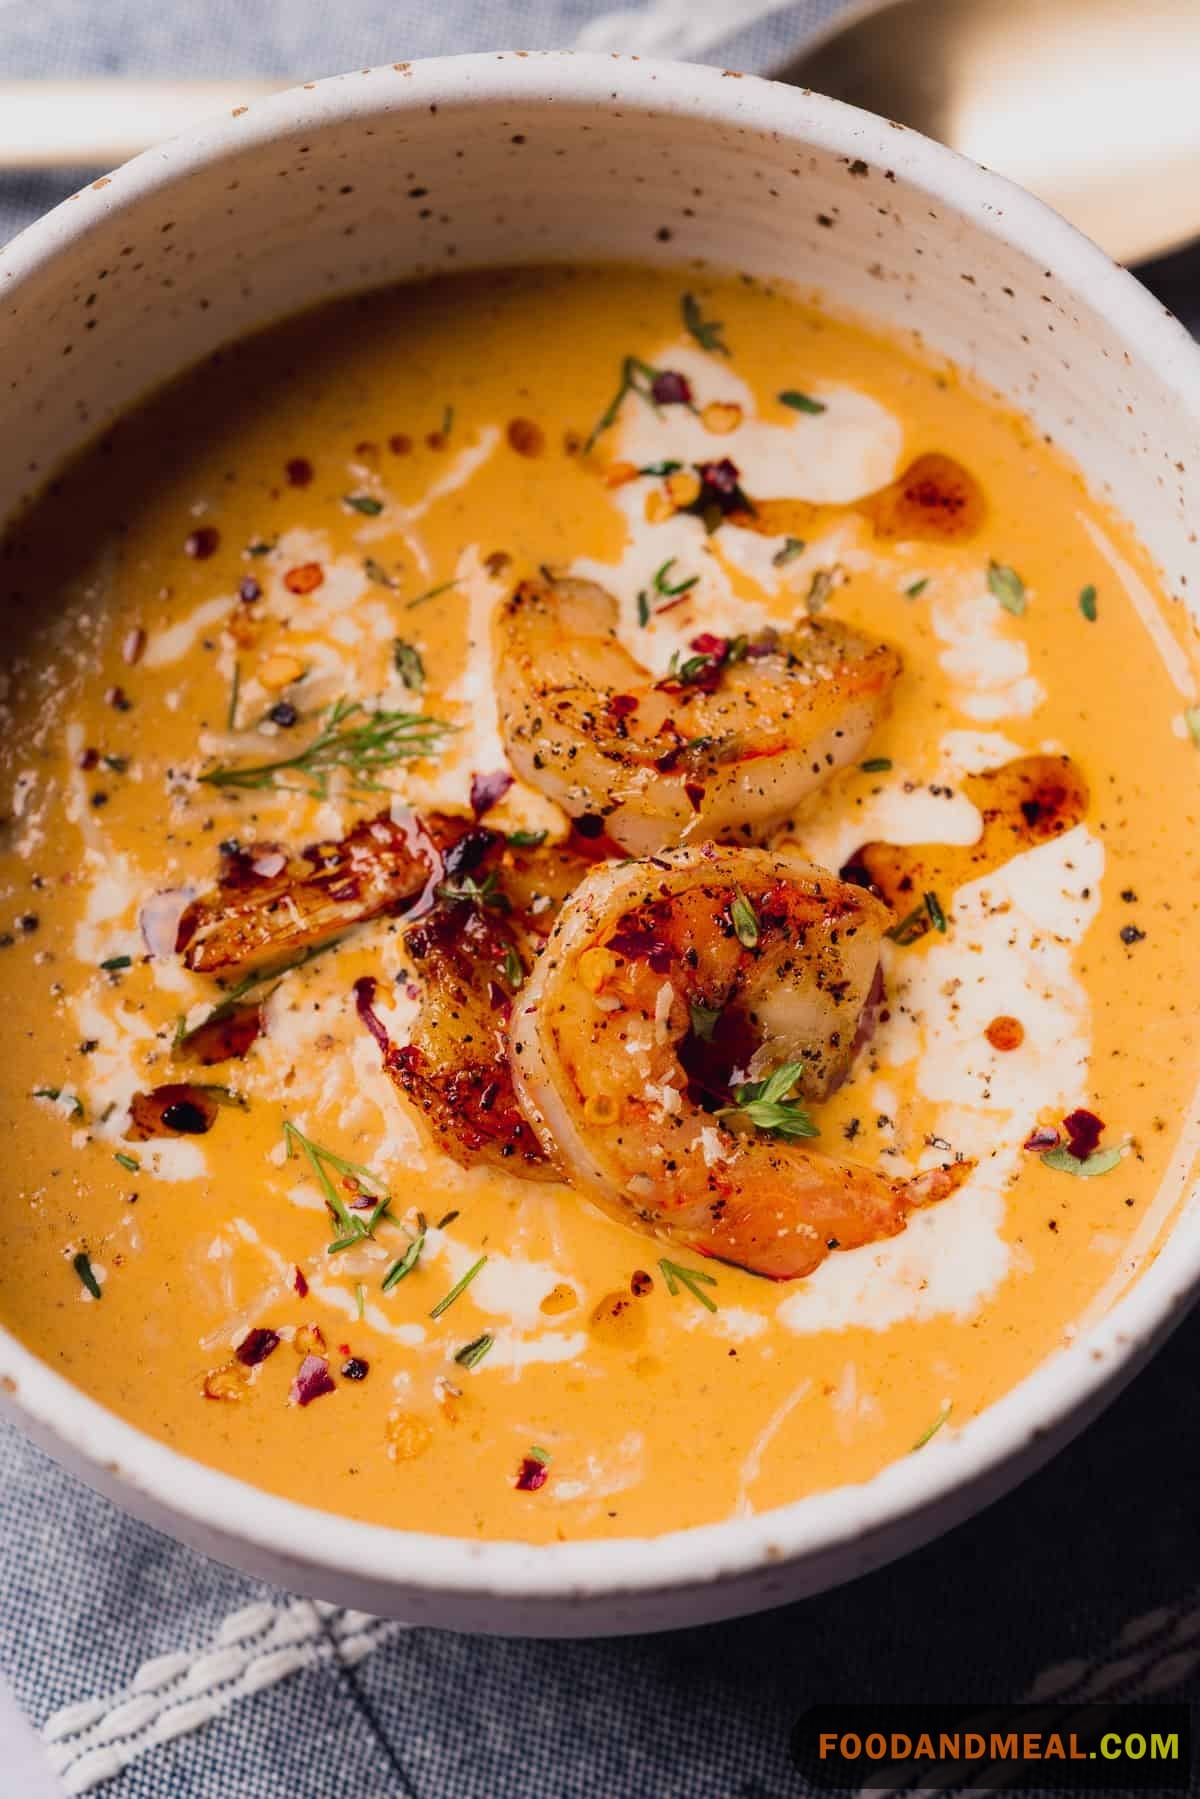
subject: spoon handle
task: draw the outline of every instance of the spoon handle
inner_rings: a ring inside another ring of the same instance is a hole
[[[112,168],[145,148],[198,125],[228,117],[233,110],[279,90],[283,83],[244,79],[233,82],[193,80],[127,80],[106,78],[74,81],[40,80],[0,83],[0,171]]]

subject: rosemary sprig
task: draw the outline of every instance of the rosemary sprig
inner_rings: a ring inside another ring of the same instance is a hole
[[[381,1285],[383,1293],[388,1293],[405,1278],[417,1266],[424,1248],[427,1234],[427,1224],[423,1213],[417,1212],[417,1232],[401,1257],[392,1264],[384,1275]]]
[[[461,585],[460,579],[455,578],[441,583],[405,602],[405,608],[410,610],[416,608],[448,591]]]
[[[383,709],[373,710],[341,696],[331,704],[315,737],[301,750],[292,756],[261,764],[220,767],[199,776],[201,782],[220,787],[259,790],[276,787],[297,789],[295,784],[277,778],[292,769],[308,779],[303,785],[313,798],[327,797],[329,777],[337,768],[350,771],[354,786],[364,791],[386,791],[385,785],[376,779],[378,772],[437,749],[441,735],[456,728],[429,715]]]
[[[742,1118],[759,1130],[786,1138],[806,1139],[818,1136],[820,1132],[802,1101],[792,1096],[805,1067],[802,1061],[785,1062],[765,1080],[739,1084],[733,1091],[734,1104],[718,1109],[713,1116]]]
[[[324,1199],[342,1234],[327,1246],[328,1253],[337,1253],[371,1237],[380,1219],[389,1213],[390,1194],[380,1179],[364,1166],[346,1159],[310,1138],[289,1120],[283,1122],[284,1139],[289,1159],[299,1151],[304,1155],[322,1191]],[[371,1213],[365,1217],[353,1213],[335,1187],[328,1172],[330,1168],[350,1180],[368,1197],[377,1201]]]
[[[717,1284],[715,1277],[704,1271],[677,1264],[666,1258],[660,1258],[658,1264],[669,1294],[676,1297],[680,1287],[684,1288],[703,1306],[713,1314],[719,1309],[714,1300],[703,1290],[703,1286],[713,1286]]]
[[[488,1257],[484,1253],[437,1304],[431,1310],[429,1316],[434,1319],[439,1318],[462,1294],[486,1264]]]
[[[631,393],[636,394],[657,412],[658,408],[652,389],[657,376],[667,372],[628,354],[622,360],[620,380],[616,392],[592,429],[584,445],[584,455],[589,454],[600,436],[615,423],[625,398]],[[638,473],[647,473],[667,466],[661,465],[649,465]],[[694,405],[690,405],[690,410],[695,411]]]

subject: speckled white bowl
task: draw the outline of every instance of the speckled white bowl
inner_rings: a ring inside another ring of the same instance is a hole
[[[332,294],[441,270],[517,260],[621,257],[694,266],[704,260],[823,289],[837,302],[913,328],[1030,411],[1134,523],[1180,597],[1200,594],[1200,566],[1190,522],[1200,515],[1200,352],[1134,279],[1032,198],[909,131],[808,93],[698,67],[600,57],[511,54],[396,65],[296,89],[143,156],[68,201],[0,254],[0,517],[8,514],[66,455],[142,394],[226,339]],[[350,1522],[283,1501],[193,1463],[113,1416],[0,1331],[0,1383],[12,1414],[35,1440],[130,1510],[204,1551],[300,1591],[416,1621],[490,1631],[577,1634],[664,1628],[761,1608],[855,1576],[950,1527],[1026,1475],[1087,1422],[1152,1351],[1193,1297],[1200,1274],[1200,1204],[1182,1200],[1189,1158],[1182,1151],[1155,1217],[1174,1217],[1168,1244],[1108,1315],[982,1415],[869,1480],[759,1516],[657,1538],[549,1546],[467,1542]]]

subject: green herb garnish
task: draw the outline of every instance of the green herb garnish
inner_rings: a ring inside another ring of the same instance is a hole
[[[245,554],[257,558],[269,554],[274,546],[272,543],[259,539],[248,545]]]
[[[401,1257],[391,1265],[384,1276],[381,1286],[384,1293],[389,1292],[410,1273],[419,1261],[424,1248],[427,1234],[427,1225],[423,1214],[417,1213],[418,1230],[416,1234]]]
[[[426,673],[422,657],[417,648],[402,638],[397,637],[393,641],[393,665],[404,686],[410,690],[417,691],[424,685]]]
[[[772,557],[772,567],[782,567],[803,553],[807,546],[805,540],[790,535],[785,537],[783,545]]]
[[[637,467],[638,476],[659,477],[665,477],[680,471],[684,466],[681,461],[668,459]]]
[[[122,775],[128,771],[129,764],[128,759],[122,756],[106,753],[101,758],[103,765],[111,772]]]
[[[690,1000],[689,1005],[690,1020],[692,1033],[703,1042],[711,1042],[716,1025],[722,1013],[723,1007],[709,1007],[696,1000]]]
[[[1023,581],[1012,567],[992,561],[988,564],[987,578],[989,590],[1005,609],[1017,617],[1023,615],[1027,607],[1027,596]]]
[[[535,848],[540,847],[546,842],[548,835],[548,830],[528,830],[520,829],[508,833],[506,841],[511,847],[526,848]]]
[[[140,1164],[136,1158],[125,1152],[114,1152],[114,1161],[128,1172],[139,1172]]]
[[[376,1225],[387,1212],[391,1202],[389,1193],[382,1181],[363,1165],[347,1160],[310,1138],[289,1120],[283,1122],[284,1139],[289,1159],[299,1150],[303,1153],[320,1187],[328,1209],[343,1233],[326,1248],[328,1253],[337,1253],[372,1236]],[[366,1197],[376,1202],[370,1214],[365,1216],[352,1212],[330,1178],[329,1169],[333,1169]]]
[[[87,1252],[81,1250],[72,1259],[72,1265],[83,1286],[94,1299],[99,1300],[102,1296],[102,1291]]]
[[[922,1434],[912,1446],[910,1453],[920,1449],[937,1433],[948,1420],[952,1407],[952,1402],[947,1402],[943,1407],[934,1421]]]
[[[440,431],[440,435],[444,438],[448,438],[452,432],[455,416],[455,407],[451,404],[445,404]]]
[[[552,1460],[550,1452],[540,1445],[532,1445],[527,1453],[529,1457],[545,1467]]]
[[[514,993],[523,983],[525,971],[520,956],[514,947],[510,945],[506,950],[503,961],[503,970],[507,984]]]
[[[235,660],[232,675],[226,718],[226,728],[231,732],[235,732],[240,691],[241,676],[240,663]]]
[[[1065,1143],[1045,1151],[1040,1158],[1044,1165],[1052,1169],[1069,1173],[1081,1178],[1090,1178],[1107,1173],[1117,1166],[1122,1159],[1123,1149],[1120,1145],[1094,1151],[1084,1158],[1077,1158]]]
[[[365,1285],[360,1281],[355,1284],[356,1310],[357,1319],[361,1322],[365,1316]]]
[[[931,923],[925,897],[921,903],[905,916],[886,933],[889,939],[901,946],[911,945],[927,932]]]
[[[346,507],[364,516],[375,517],[381,514],[384,510],[383,503],[375,496],[365,493],[357,493],[343,496],[343,502]]]
[[[450,590],[462,585],[459,578],[453,578],[437,585],[412,599],[405,602],[405,609],[414,609]]]
[[[631,355],[627,355],[622,360],[620,380],[616,392],[593,428],[584,444],[584,455],[590,453],[600,435],[615,423],[625,398],[633,392],[658,411],[652,392],[653,383],[663,371]]]
[[[698,584],[700,577],[696,575],[688,578],[679,583],[672,585],[668,579],[669,572],[676,560],[675,556],[666,560],[655,572],[653,579],[654,590],[661,595],[671,597],[682,595]]]
[[[462,1294],[486,1264],[488,1257],[484,1253],[451,1289],[431,1310],[429,1316],[433,1319],[440,1317]]]
[[[1098,616],[1097,599],[1097,591],[1094,585],[1089,583],[1081,589],[1078,600],[1079,608],[1084,618],[1091,622],[1095,622]]]
[[[734,1104],[717,1110],[715,1117],[742,1117],[758,1129],[788,1138],[803,1139],[817,1137],[819,1131],[803,1103],[792,1094],[805,1069],[802,1060],[783,1064],[764,1080],[739,1084],[733,1091]]]
[[[1200,705],[1192,705],[1184,709],[1184,721],[1189,734],[1194,745],[1200,748]]]
[[[822,610],[835,589],[838,570],[834,569],[819,569],[814,572],[805,601],[806,610],[810,615],[818,613]]]
[[[468,1369],[475,1369],[493,1346],[495,1340],[492,1334],[485,1332],[455,1352],[454,1362]]]
[[[107,972],[114,972],[124,970],[132,966],[132,958],[128,955],[117,955],[106,959],[99,964],[101,970]]]
[[[929,585],[930,577],[923,577],[914,581],[903,589],[906,598],[913,599],[919,597]]]
[[[891,759],[886,757],[877,757],[866,760],[859,765],[861,772],[872,773],[879,773],[892,771],[893,763]]]
[[[777,397],[780,403],[798,412],[813,415],[823,414],[827,409],[826,404],[801,391],[795,390],[783,390]]]
[[[702,1290],[704,1286],[713,1286],[717,1284],[715,1277],[704,1271],[679,1265],[666,1258],[660,1258],[658,1264],[669,1294],[674,1298],[682,1286],[709,1312],[716,1313],[718,1308],[714,1300]]]
[[[468,875],[456,882],[439,883],[434,890],[437,898],[450,903],[470,903],[481,909],[490,908],[506,912],[511,909],[511,903],[505,893],[499,889],[497,873],[494,869],[487,874],[482,882],[477,882],[473,876]]]
[[[685,328],[702,349],[728,356],[730,352],[722,337],[723,325],[718,321],[705,319],[698,302],[691,292],[683,294],[681,301],[681,310]]]
[[[934,930],[942,934],[946,933],[948,927],[946,914],[936,893],[928,892],[923,895],[925,907]]]
[[[391,590],[396,588],[397,582],[376,559],[369,557],[363,561],[363,569],[370,580]]]
[[[637,619],[639,626],[644,627],[649,623],[651,612],[647,591],[643,589],[637,593]]]
[[[52,1102],[56,1103],[62,1098],[62,1089],[58,1088],[43,1087],[34,1090],[34,1096]],[[84,1107],[80,1099],[74,1095],[69,1095],[70,1117],[79,1118],[84,1117]]]
[[[740,886],[735,888],[734,897],[730,907],[730,915],[735,934],[744,948],[751,949],[757,947],[759,940],[759,926],[758,919],[753,907]]]
[[[426,715],[382,708],[373,711],[342,696],[331,704],[315,737],[297,754],[266,763],[237,767],[221,767],[199,776],[200,782],[219,787],[255,790],[278,787],[288,790],[306,789],[312,798],[327,798],[329,777],[337,769],[349,770],[354,788],[364,791],[386,791],[386,785],[376,779],[377,772],[414,758],[430,754],[437,748],[443,735],[456,727]],[[299,785],[277,778],[291,769],[309,778]]]

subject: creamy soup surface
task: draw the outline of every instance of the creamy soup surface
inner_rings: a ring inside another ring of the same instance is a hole
[[[942,362],[749,281],[611,268],[489,273],[340,303],[223,352],[118,425],[9,532],[0,566],[8,643],[0,753],[0,1060],[6,1196],[0,1219],[0,1317],[83,1390],[184,1453],[304,1503],[408,1529],[534,1541],[653,1533],[764,1510],[936,1448],[1108,1306],[1155,1248],[1188,1172],[1182,1129],[1200,1070],[1193,989],[1200,715],[1183,629],[1144,554],[1039,434]],[[726,702],[749,725],[798,644],[804,695],[821,687],[840,631],[867,648],[787,813],[758,825],[710,809],[738,744],[712,735]],[[830,1065],[763,1042],[769,1006],[823,979],[802,928],[797,966],[763,962],[787,932],[789,882],[806,858],[823,870],[805,904],[846,906],[882,939],[829,1050]],[[594,692],[576,697],[581,769],[594,739],[643,757],[634,798],[579,791],[553,688],[571,582],[608,616]],[[506,1042],[529,996],[609,1051],[599,1089],[579,1052],[571,1155],[558,1159],[554,1118],[509,1080]],[[759,841],[694,929],[664,944],[653,936],[681,855],[713,837]],[[884,1197],[876,1224],[787,1229],[782,1210],[825,1188]],[[550,966],[582,881],[618,897],[608,936]],[[520,709],[504,682],[505,620],[543,629],[522,674],[547,700]],[[655,1210],[675,1180],[722,1190],[710,1219]],[[764,1011],[695,986],[722,956]],[[617,1146],[629,1181],[607,1194],[577,1170]],[[863,667],[885,671],[865,701],[853,686]]]

